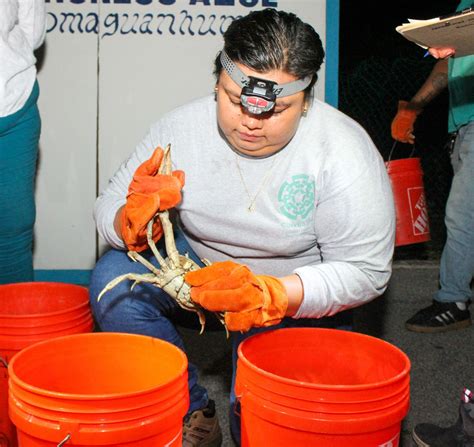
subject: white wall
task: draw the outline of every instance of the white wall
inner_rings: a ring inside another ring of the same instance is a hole
[[[40,145],[40,161],[37,185],[37,215],[34,260],[39,279],[44,278],[45,272],[66,272],[66,280],[72,280],[76,271],[90,271],[103,244],[97,238],[91,212],[95,198],[122,161],[129,155],[148,130],[149,125],[173,107],[212,91],[214,83],[212,72],[214,58],[222,46],[222,35],[233,17],[270,6],[294,12],[307,22],[311,23],[326,44],[326,0],[48,0],[48,28],[44,59],[38,76],[41,90],[39,105],[43,124]],[[324,100],[325,72],[323,65],[317,87],[317,96]]]

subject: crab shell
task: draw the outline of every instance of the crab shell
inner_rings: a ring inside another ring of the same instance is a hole
[[[187,272],[200,269],[199,265],[189,258],[185,256],[179,255],[180,266],[160,275],[159,283],[164,285],[160,286],[165,292],[176,300],[180,306],[188,310],[197,311],[201,311],[201,308],[196,305],[192,300],[190,295],[191,287],[188,283],[185,282],[184,277]],[[169,263],[168,258],[166,263]]]

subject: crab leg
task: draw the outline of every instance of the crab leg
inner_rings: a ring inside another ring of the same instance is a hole
[[[179,257],[179,253],[176,248],[172,224],[169,218],[169,212],[165,210],[157,213],[147,226],[147,241],[149,246],[164,272],[174,269],[179,267],[180,263]],[[161,256],[152,237],[153,222],[157,217],[159,218],[163,229],[166,250],[168,258],[168,262]],[[170,154],[171,145],[166,146],[163,159],[158,171],[158,174],[171,175],[171,152]]]
[[[161,273],[160,269],[159,269],[152,264],[141,255],[138,253],[134,251],[130,251],[126,254],[135,262],[139,262],[147,268],[154,274],[158,277]]]
[[[170,153],[171,148],[171,144],[168,144],[164,150],[164,156],[161,164],[159,168],[158,173],[161,174],[170,175],[171,173],[171,151]]]
[[[138,274],[128,273],[123,275],[122,275],[115,278],[108,283],[100,293],[96,301],[99,302],[104,294],[115,287],[120,283],[126,280],[133,280],[134,284],[132,285],[131,289],[138,283],[142,282],[151,283],[157,283],[155,274]]]
[[[157,213],[157,215],[151,220],[150,221],[147,226],[147,241],[150,248],[155,257],[160,265],[161,268],[163,272],[167,272],[170,270],[168,264],[164,258],[161,255],[158,250],[154,241],[153,242],[152,234],[153,224],[154,220],[159,213]]]
[[[159,213],[159,217],[162,225],[164,235],[166,250],[170,264],[171,269],[179,267],[180,263],[178,249],[177,251],[172,225],[170,220],[168,211],[164,211]]]
[[[176,247],[172,225],[169,218],[169,212],[166,210],[158,213],[162,226],[164,235],[166,250],[171,269],[176,268],[180,265],[179,258],[179,254]],[[169,143],[164,150],[164,156],[158,174],[171,175],[172,170],[171,153],[171,146]]]

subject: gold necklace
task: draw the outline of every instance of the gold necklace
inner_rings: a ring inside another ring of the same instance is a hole
[[[239,162],[239,156],[235,153],[235,160],[241,182],[249,199],[249,203],[247,207],[247,211],[251,213],[255,211],[255,203],[259,195],[270,179],[274,168],[276,165],[276,158],[275,156],[270,167],[266,173],[255,194],[252,198],[247,185],[244,178]]]

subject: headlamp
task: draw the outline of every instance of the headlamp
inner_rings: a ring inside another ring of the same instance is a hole
[[[245,75],[222,49],[220,56],[220,60],[223,67],[234,82],[242,88],[240,97],[242,105],[252,114],[259,114],[270,111],[274,108],[276,99],[280,97],[290,96],[305,89],[311,83],[312,75],[307,77],[283,84],[278,84],[272,81],[260,78]]]

